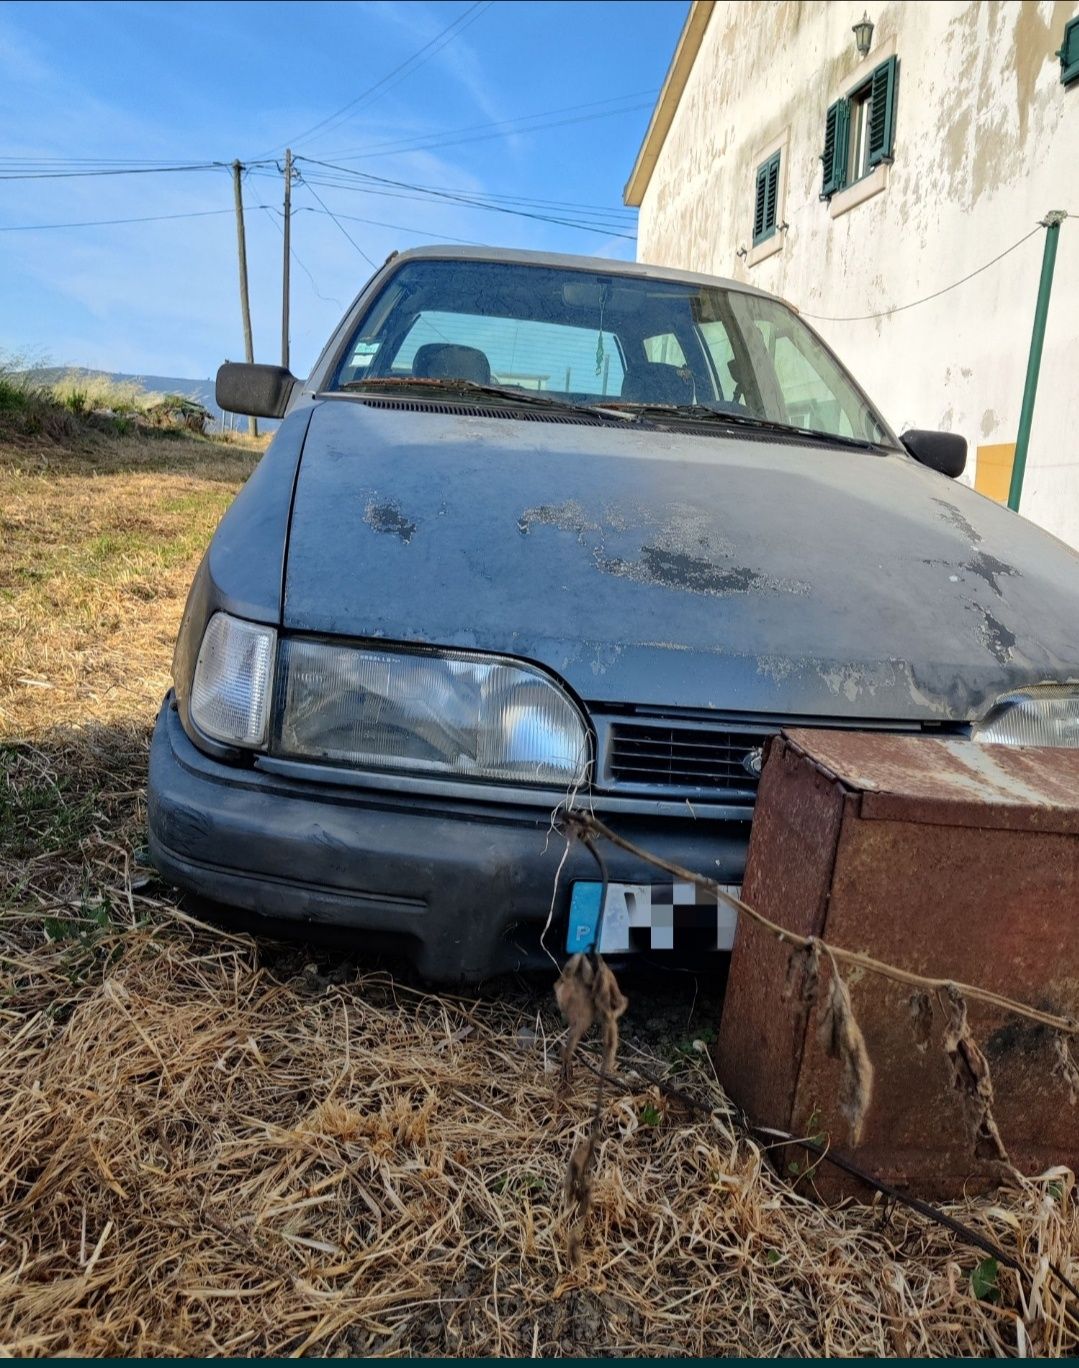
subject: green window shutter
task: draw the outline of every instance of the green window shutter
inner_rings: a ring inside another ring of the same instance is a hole
[[[755,197],[752,240],[754,246],[763,239],[765,234],[765,221],[767,190],[767,164],[758,168],[756,175]]]
[[[821,157],[823,168],[821,196],[824,200],[845,186],[848,151],[849,125],[849,100],[841,99],[828,108],[826,115],[824,150]]]
[[[752,241],[754,246],[774,235],[777,226],[778,186],[781,152],[777,152],[757,169],[755,181],[755,196]]]
[[[893,55],[872,72],[868,135],[868,163],[871,168],[892,157],[894,137],[894,118],[897,60]]]
[[[1069,21],[1065,26],[1063,43],[1057,54],[1061,62],[1061,83],[1067,85],[1079,78],[1079,15]]]
[[[767,164],[766,204],[765,209],[765,229],[774,233],[777,223],[778,184],[780,165],[780,154],[776,153]]]

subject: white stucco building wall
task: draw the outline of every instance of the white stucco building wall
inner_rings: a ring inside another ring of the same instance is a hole
[[[1062,225],[1021,512],[1079,547],[1079,81],[1063,86],[1057,50],[1079,0],[946,1],[723,0],[695,4],[625,195],[639,206],[638,259],[745,280],[785,297],[812,321],[868,390],[897,431],[915,427],[957,430],[970,442],[967,481],[991,489],[991,463],[1005,459],[1016,438],[1044,240],[1044,229],[972,280],[914,308],[901,307],[945,288],[1020,241],[1052,209],[1073,213]],[[826,109],[892,53],[898,58],[893,161],[827,201],[820,199]],[[776,147],[782,150],[777,231],[773,241],[752,249],[755,171]],[[866,7],[875,26],[868,58],[859,57],[851,29]],[[849,321],[895,309],[888,317]]]

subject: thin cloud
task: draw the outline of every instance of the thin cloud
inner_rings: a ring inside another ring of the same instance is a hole
[[[455,81],[464,91],[475,106],[490,121],[501,121],[510,117],[505,106],[491,94],[491,76],[477,50],[462,33],[442,48],[430,59],[430,64]],[[447,11],[437,13],[421,3],[395,4],[389,1],[361,0],[356,9],[405,34],[417,47],[430,40],[446,27]],[[352,121],[348,119],[327,135],[339,138],[346,137]],[[477,31],[493,17],[493,6],[474,22]],[[435,124],[424,122],[415,132],[438,131]],[[516,149],[519,140],[511,135],[506,142]],[[366,111],[360,110],[357,115],[369,127]],[[407,90],[408,77],[401,85]],[[465,13],[462,7],[457,13]]]

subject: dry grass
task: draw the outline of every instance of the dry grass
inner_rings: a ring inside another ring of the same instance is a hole
[[[172,644],[194,568],[218,520],[252,466],[258,451],[249,443],[198,442],[178,437],[143,437],[91,442],[74,451],[41,444],[25,450],[0,453],[0,737],[29,735],[62,719],[81,723],[151,715],[168,686]]]
[[[36,366],[0,351],[0,444],[37,447],[46,442],[58,446],[82,445],[104,437],[126,437],[151,430],[202,435],[211,415],[201,403],[183,395],[148,392],[139,381],[121,381],[104,374],[79,371],[59,372]]]
[[[423,1354],[1006,1354],[1022,1343],[1049,1354],[1073,1342],[1043,1260],[1061,1257],[1077,1230],[1070,1178],[1035,1184],[1005,1203],[971,1203],[965,1214],[983,1232],[1021,1250],[1038,1283],[1021,1325],[1016,1281],[1001,1274],[1001,1306],[974,1298],[968,1281],[978,1257],[905,1212],[830,1211],[787,1191],[753,1144],[720,1120],[710,1127],[674,1114],[649,1090],[611,1096],[604,1118],[592,1212],[579,1265],[568,1264],[560,1190],[567,1158],[590,1124],[591,1089],[584,1082],[564,1103],[556,1100],[557,1046],[547,1016],[524,1020],[511,1006],[418,995],[382,976],[261,964],[258,946],[193,928],[125,882],[122,850],[101,847],[102,831],[81,840],[112,873],[110,920],[87,917],[44,942],[34,924],[13,916],[5,926],[6,997],[0,1058],[0,1204],[6,1212],[0,1260],[0,1344],[12,1353],[148,1354],[284,1353]],[[691,1086],[720,1098],[701,1072]]]
[[[568,1157],[588,1129],[593,1092],[586,1071],[565,1099],[557,1097],[559,1027],[551,1007],[425,995],[387,976],[196,926],[143,864],[145,749],[187,583],[210,528],[251,462],[250,453],[192,441],[95,452],[0,453],[0,700],[0,1040],[0,1352],[15,1355],[382,1354],[386,1355],[1059,1354],[1075,1350],[1079,1324],[1047,1272],[1054,1259],[1075,1279],[1079,1234],[1073,1175],[1062,1170],[1007,1194],[955,1204],[953,1212],[1021,1258],[1034,1277],[1029,1288],[1001,1269],[995,1291],[979,1299],[970,1280],[982,1257],[913,1214],[854,1206],[830,1211],[791,1191],[722,1113],[723,1099],[699,1053],[683,1064],[684,1085],[722,1109],[710,1125],[682,1113],[646,1086],[607,1091],[581,1262],[569,1265],[561,1187]]]
[[[57,402],[77,412],[107,409],[116,412],[142,412],[161,402],[164,396],[147,390],[136,381],[119,381],[105,374],[72,370],[48,384],[48,391]]]

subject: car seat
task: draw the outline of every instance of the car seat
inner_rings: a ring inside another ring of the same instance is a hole
[[[413,377],[446,380],[462,380],[483,385],[491,383],[491,368],[487,357],[482,350],[470,346],[444,343],[430,343],[419,346],[415,354],[412,365]]]
[[[691,405],[695,402],[693,381],[688,372],[673,364],[657,362],[645,362],[627,369],[623,381],[620,398],[626,402],[678,406]]]

